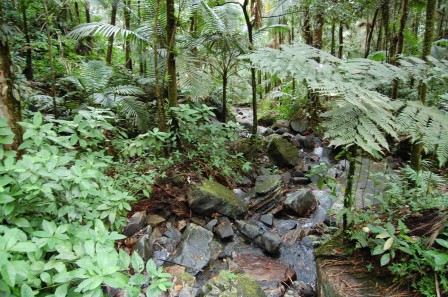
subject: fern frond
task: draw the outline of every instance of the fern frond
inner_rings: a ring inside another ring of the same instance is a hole
[[[79,40],[89,36],[95,36],[112,37],[110,36],[119,37],[125,39],[129,37],[134,38],[139,41],[147,43],[148,41],[146,37],[140,34],[135,31],[128,30],[111,24],[96,22],[79,25],[66,35],[67,37]]]

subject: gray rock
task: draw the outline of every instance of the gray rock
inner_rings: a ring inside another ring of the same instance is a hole
[[[230,221],[226,218],[228,220],[221,220],[219,224],[216,226],[215,230],[218,236],[221,240],[226,240],[230,239],[234,236],[234,232],[231,224]]]
[[[175,228],[171,228],[167,231],[162,235],[173,240],[177,242],[178,243],[180,242],[182,238],[182,234],[176,229]]]
[[[273,129],[269,127],[269,128],[266,129],[263,135],[266,136],[270,135],[274,133]]]
[[[273,115],[269,114],[266,114],[261,116],[257,119],[257,123],[261,126],[267,127],[272,126],[275,122],[275,117]]]
[[[231,218],[235,219],[247,213],[247,206],[237,197],[233,191],[218,183],[207,180],[203,180],[202,184],[192,184],[189,189],[188,194],[188,201],[191,209],[199,214],[207,215],[211,215],[216,212],[220,213]]]
[[[166,221],[166,219],[158,215],[148,215],[146,219],[146,223],[152,227],[154,227],[153,228]]]
[[[258,283],[256,279],[249,275],[245,274],[235,274],[224,271],[222,271],[216,279],[212,279],[207,282],[202,288],[202,296],[207,297],[267,297],[263,291]]]
[[[297,119],[291,120],[290,125],[292,130],[298,133],[302,134],[308,130],[309,128],[307,120],[304,118],[299,118],[301,119]]]
[[[245,192],[243,190],[236,188],[238,189],[233,189],[233,191],[239,199],[240,198],[241,198],[245,196]]]
[[[146,261],[150,259],[152,259],[151,258],[153,254],[153,242],[150,237],[150,236],[146,234],[141,237],[133,247],[133,250],[139,254],[142,259]]]
[[[142,211],[143,212],[137,212],[133,214],[128,223],[126,227],[123,229],[122,234],[128,237],[132,236],[134,234],[144,228],[146,224],[146,213]]]
[[[305,173],[304,172],[300,170],[296,170],[292,175],[295,177],[305,177]]]
[[[279,187],[282,179],[280,175],[262,175],[257,177],[255,185],[255,192],[259,195],[264,195],[273,191]]]
[[[273,224],[273,215],[271,214],[265,214],[261,216],[259,220],[268,226],[272,226]]]
[[[290,172],[288,171],[285,172],[281,175],[282,179],[282,181],[286,184],[288,184],[289,183],[292,176]]]
[[[317,200],[312,191],[309,190],[302,189],[292,193],[287,194],[284,204],[286,208],[290,210],[299,216],[304,216],[314,211],[317,206]]]
[[[293,137],[290,141],[292,145],[293,145],[297,148],[299,149],[301,148],[301,144],[299,140],[298,139]]]
[[[280,128],[285,128],[289,129],[290,124],[289,123],[287,120],[277,120],[273,126],[272,127],[273,129]]]
[[[251,179],[246,176],[244,176],[240,179],[242,180],[237,181],[237,185],[240,186],[251,186],[253,183]]]
[[[286,128],[283,127],[279,128],[276,130],[275,131],[276,134],[282,135],[286,133],[289,133],[289,129],[287,128]]]
[[[297,221],[295,220],[283,220],[275,219],[273,223],[274,227],[275,227],[281,232],[294,229],[297,225]]]
[[[169,260],[175,263],[187,267],[187,271],[192,274],[195,275],[205,267],[208,263],[210,259],[210,249],[209,244],[212,240],[213,236],[213,233],[201,227],[194,224],[190,224],[184,232],[183,236],[183,240],[180,245],[174,256]]]
[[[199,290],[199,289],[186,286],[181,289],[178,295],[178,297],[194,297],[198,296]]]
[[[310,183],[311,183],[311,182],[310,178],[306,177],[293,177],[292,179],[291,177],[291,182],[296,185],[306,185]]]
[[[206,229],[212,232],[213,232],[214,227],[218,224],[218,220],[217,219],[213,219],[209,221],[204,227]]]
[[[254,224],[244,221],[236,221],[239,230],[249,241],[254,242],[262,248],[266,252],[274,255],[278,254],[281,246],[282,242],[281,238],[276,234],[272,232],[263,230],[262,228]]]
[[[283,136],[281,137],[289,141],[293,139],[292,138],[295,136],[292,134],[288,133],[284,133],[280,136]]]
[[[299,150],[287,140],[282,138],[273,138],[268,146],[268,154],[271,159],[277,166],[282,167],[294,167],[297,163],[299,159]]]

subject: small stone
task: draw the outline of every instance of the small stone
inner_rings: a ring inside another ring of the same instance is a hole
[[[237,188],[238,189],[233,189],[233,191],[236,195],[238,198],[242,198],[246,193],[242,190]]]
[[[212,232],[213,232],[213,228],[218,224],[218,220],[217,219],[213,219],[209,221],[204,227],[206,229]]]
[[[264,133],[265,136],[272,135],[274,133],[273,129],[269,127],[269,128],[266,129]]]
[[[139,254],[142,259],[146,261],[147,260],[151,259],[151,258],[153,254],[153,243],[149,236],[150,235],[143,235],[137,242],[132,249]]]
[[[311,182],[310,178],[306,177],[293,177],[292,179],[291,177],[291,182],[296,185],[306,185],[311,183]]]
[[[292,175],[294,176],[292,177],[305,177],[305,173],[304,172],[300,170],[296,170]]]
[[[290,172],[288,171],[287,171],[281,175],[282,179],[282,181],[286,184],[288,184],[289,183],[292,176]]]
[[[317,200],[312,191],[310,190],[301,189],[295,192],[288,194],[284,203],[287,208],[299,216],[303,216],[308,214],[315,210],[317,206]]]
[[[137,212],[133,214],[128,223],[126,227],[123,229],[122,234],[128,237],[130,237],[131,236],[145,227],[146,219],[146,213],[142,211],[143,212]]]
[[[179,175],[174,175],[171,181],[172,181],[172,184],[178,187],[182,187],[185,183],[185,181],[183,177]]]
[[[219,223],[216,227],[215,230],[221,240],[226,240],[230,239],[234,236],[234,232],[232,228],[232,226],[228,218],[225,217],[225,219],[221,219]]]
[[[153,228],[157,226],[166,221],[166,219],[158,215],[151,214],[146,217],[146,223],[152,227]]]
[[[176,225],[177,227],[177,231],[178,229],[181,233],[184,230],[187,224],[186,220],[179,220],[181,221],[177,221]]]
[[[282,135],[282,139],[283,138],[289,141],[295,136],[289,133],[283,133]]]
[[[287,128],[286,128],[283,127],[279,128],[276,130],[275,131],[276,134],[282,135],[286,133],[289,133],[289,129]]]
[[[292,144],[297,148],[301,148],[301,145],[299,140],[295,138],[293,138],[290,140],[291,144]]]
[[[164,234],[163,232],[163,236],[167,237],[168,238],[173,239],[174,241],[178,243],[180,242],[182,238],[182,235],[177,229],[173,228],[169,228]]]
[[[269,193],[273,191],[278,188],[281,182],[281,176],[279,175],[260,175],[262,176],[258,176],[255,185],[255,190],[257,194],[262,195]]]
[[[271,227],[273,224],[273,215],[271,214],[265,214],[260,217],[260,221],[267,225]]]

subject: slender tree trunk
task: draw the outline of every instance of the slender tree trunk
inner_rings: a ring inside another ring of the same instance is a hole
[[[174,52],[175,44],[175,35],[176,25],[174,11],[174,0],[166,0],[167,20],[167,43],[168,47],[167,56],[167,72],[169,77],[168,86],[168,99],[170,107],[174,107],[178,105],[177,94],[176,64]]]
[[[315,26],[314,31],[313,44],[315,48],[322,49],[323,45],[323,36],[324,20],[324,16],[322,12],[320,12],[316,15],[315,20]]]
[[[223,80],[223,95],[222,99],[223,111],[222,109],[223,117],[223,122],[226,123],[227,123],[227,92],[228,76],[227,69],[224,69],[222,78]]]
[[[397,46],[396,53],[394,56],[392,63],[395,65],[397,62],[398,56],[402,54],[403,50],[404,36],[404,32],[408,15],[408,0],[403,0],[402,3],[402,10],[400,22],[400,28],[398,34]],[[399,81],[396,79],[394,79],[393,82],[391,96],[392,99],[397,99],[398,93],[398,89]]]
[[[371,43],[373,38],[373,34],[375,27],[376,22],[379,10],[378,7],[375,11],[372,21],[371,25],[368,31],[368,35],[366,45],[364,57],[366,58],[369,56],[370,52]],[[404,0],[406,1],[408,0]]]
[[[258,86],[261,86],[262,84],[262,73],[260,69],[257,73],[258,82]],[[259,99],[262,100],[263,98],[263,89],[262,91],[260,87],[259,94]]]
[[[130,40],[126,37],[125,44],[125,67],[130,70],[132,71],[132,67],[131,50],[131,44]],[[130,9],[131,11],[131,0],[127,0],[126,5],[124,8],[125,28],[130,31],[131,14]]]
[[[424,38],[423,42],[422,57],[423,60],[427,60],[427,56],[430,55],[433,38],[434,34],[434,30],[436,10],[436,0],[427,0],[426,11],[426,17]],[[411,155],[411,166],[415,171],[420,171],[421,167],[421,154],[423,150],[423,145],[420,143],[414,143],[412,148]],[[427,87],[426,83],[422,82],[420,86],[420,100],[424,106],[425,104],[426,106]]]
[[[80,11],[78,2],[76,0],[74,3],[75,10],[75,14],[79,25],[81,22]]]
[[[85,1],[85,9],[86,23],[90,23],[91,22],[90,9],[90,1],[86,0],[88,1]],[[93,42],[92,37],[87,37],[86,39],[88,50],[89,52],[93,47]]]
[[[312,45],[313,43],[313,38],[311,29],[310,18],[309,8],[307,6],[305,9],[304,15],[303,32],[305,41],[307,45]]]
[[[341,21],[339,25],[338,40],[339,44],[338,49],[338,58],[341,59],[342,59],[343,53],[343,24]]]
[[[53,113],[55,118],[58,118],[58,113],[56,101],[56,83],[54,58],[53,49],[53,41],[51,33],[51,23],[52,25],[50,13],[47,0],[42,0],[43,6],[44,6],[46,21],[46,28],[48,47],[48,54],[50,66],[51,84],[51,96],[53,99]]]
[[[5,40],[0,43],[0,90],[3,90],[0,93],[0,119],[6,118],[9,127],[10,127],[15,136],[14,137],[13,144],[9,147],[7,149],[17,150],[23,139],[22,136],[23,132],[22,128],[18,123],[22,121],[21,105],[20,98],[14,98],[14,76],[12,72],[13,67],[12,64],[10,49],[7,40]],[[0,4],[0,25],[3,25],[3,8]]]
[[[159,55],[158,53],[159,37],[157,33],[154,34],[153,47],[154,72],[155,80],[155,86],[157,105],[158,121],[158,125],[160,130],[166,132],[167,128],[166,127],[166,120],[165,115],[164,102],[163,98],[161,94],[161,88],[159,74],[158,63]],[[155,11],[155,15],[159,16],[160,0],[155,0],[156,4]],[[158,17],[154,17],[153,32],[158,32],[157,28],[158,26]]]
[[[356,152],[357,148],[354,144],[349,150],[349,168],[348,172],[345,192],[344,197],[344,207],[346,211],[350,211],[353,207],[355,203],[355,199],[353,191],[354,181],[356,162]],[[343,216],[343,230],[347,230],[348,226],[348,222],[346,213]]]
[[[388,41],[390,40],[389,31],[389,0],[384,0],[382,6],[381,5],[382,15],[382,22],[384,34],[384,42],[383,47],[384,49],[388,49]]]
[[[21,10],[22,14],[23,24],[23,30],[25,38],[26,44],[26,66],[23,72],[27,80],[33,80],[33,72],[32,57],[31,42],[28,28],[27,11],[27,7],[25,1],[26,0],[21,0],[20,3]]]
[[[256,71],[254,67],[251,67],[251,79],[252,97],[253,117],[252,130],[252,134],[254,137],[257,133],[258,128],[257,117],[257,103],[256,80]],[[243,12],[245,20],[246,26],[248,30],[249,50],[253,51],[254,47],[253,42],[253,26],[250,20],[248,9],[249,0],[245,0],[243,5],[241,5]]]
[[[113,35],[109,37],[108,44],[107,52],[106,57],[106,63],[109,65],[111,65],[112,61],[113,49],[114,40],[114,36]],[[116,25],[116,23],[117,7],[118,3],[114,2],[116,3],[112,3],[111,20],[110,24],[112,25]]]
[[[331,31],[331,40],[330,51],[331,55],[335,56],[336,52],[335,47],[336,40],[335,42],[335,36],[336,26],[335,21],[332,22]]]

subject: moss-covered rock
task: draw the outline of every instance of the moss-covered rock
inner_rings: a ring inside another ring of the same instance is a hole
[[[276,120],[275,116],[271,114],[263,114],[257,119],[257,123],[261,126],[268,127],[272,126],[275,122]]]
[[[228,217],[235,219],[244,215],[247,211],[247,207],[242,200],[237,197],[233,191],[216,182],[205,180],[200,184],[192,184],[189,189],[188,194],[188,201],[191,209],[199,214],[210,215],[216,212],[220,213]]]
[[[202,287],[203,297],[262,297],[267,295],[263,291],[258,283],[254,278],[249,275],[245,274],[234,274],[227,271],[222,271],[216,279],[211,279]]]
[[[297,163],[299,159],[299,150],[287,140],[282,138],[272,138],[269,143],[268,148],[268,154],[271,159],[277,166],[291,168],[298,164]]]

